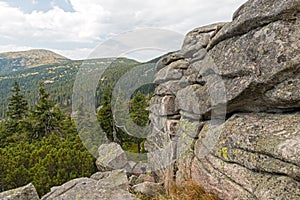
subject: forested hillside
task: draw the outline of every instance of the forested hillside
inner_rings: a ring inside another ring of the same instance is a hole
[[[37,102],[38,96],[38,85],[40,81],[44,82],[47,90],[49,91],[51,100],[58,103],[63,109],[69,112],[71,111],[71,103],[73,87],[77,72],[83,61],[63,60],[59,62],[26,69],[21,69],[16,71],[2,72],[0,71],[0,95],[1,99],[0,106],[0,118],[6,117],[5,112],[8,102],[8,98],[11,94],[11,89],[14,81],[18,81],[23,92],[29,103],[29,107],[31,107]],[[89,60],[89,62],[95,63],[99,67],[106,64],[112,62],[111,66],[104,75],[106,78],[105,85],[113,85],[123,73],[130,69],[139,63],[136,61],[124,58],[118,58],[113,63],[112,59],[99,59]],[[101,96],[98,91],[97,97]]]

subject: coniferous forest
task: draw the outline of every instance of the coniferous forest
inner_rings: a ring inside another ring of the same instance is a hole
[[[1,158],[0,167],[1,172],[0,177],[0,190],[4,191],[22,186],[31,182],[34,184],[40,196],[50,191],[51,187],[63,184],[69,180],[79,177],[86,177],[96,172],[95,159],[82,143],[76,129],[74,121],[70,117],[70,110],[72,90],[73,85],[78,66],[73,63],[71,68],[69,63],[65,66],[70,74],[66,77],[62,76],[52,83],[45,81],[45,76],[42,80],[43,71],[48,71],[51,67],[54,71],[56,68],[52,66],[44,66],[28,70],[39,72],[28,81],[26,76],[24,77],[17,76],[18,72],[11,73],[16,78],[8,79],[2,79],[0,83],[8,85],[2,91],[2,95],[7,94],[7,100],[5,108],[2,112],[4,117],[1,121],[0,128],[0,154]],[[99,81],[99,85],[96,94],[96,100],[98,109],[97,116],[100,126],[105,132],[109,140],[119,143],[123,149],[130,152],[139,153],[145,152],[143,145],[144,139],[131,136],[116,126],[113,117],[111,106],[112,89],[120,77],[129,70],[136,66],[137,62],[125,59],[120,59],[102,74],[105,79]],[[130,109],[130,117],[134,123],[140,126],[144,126],[148,124],[148,102],[154,89],[154,85],[150,85],[138,89],[132,97],[129,103]],[[36,89],[32,89],[35,85]],[[112,137],[115,133],[116,137]]]

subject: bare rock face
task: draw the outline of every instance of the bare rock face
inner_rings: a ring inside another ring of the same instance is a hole
[[[40,199],[35,188],[33,184],[32,185],[31,183],[27,185],[22,187],[7,191],[0,193],[0,199],[3,200],[38,200]]]
[[[195,29],[187,34],[181,50],[161,59],[157,65],[156,89],[150,108],[150,115],[153,131],[146,143],[150,151],[166,148],[165,155],[154,156],[153,163],[158,165],[168,158],[171,162],[169,166],[161,166],[160,175],[165,179],[165,186],[169,186],[172,181],[178,184],[186,180],[192,179],[202,184],[208,192],[213,192],[221,199],[300,199],[300,112],[300,0],[277,1],[265,0],[249,0],[235,12],[232,22],[215,24]]]
[[[209,155],[202,157],[203,152],[202,149],[203,145],[201,139],[197,140],[194,151],[195,157],[192,163],[191,172],[191,178],[195,179],[211,191],[216,193],[222,199],[299,199],[300,195],[300,165],[299,161],[300,149],[300,129],[299,125],[300,117],[300,113],[288,114],[266,114],[262,113],[258,114],[250,113],[252,114],[236,114],[226,121],[223,127],[222,132],[213,150]],[[200,137],[204,137],[207,133],[208,128],[203,128],[200,133]]]

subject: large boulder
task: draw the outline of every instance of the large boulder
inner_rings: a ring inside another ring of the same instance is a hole
[[[40,199],[35,188],[33,184],[29,183],[29,184],[22,187],[7,191],[0,193],[0,199],[3,200],[38,200]]]
[[[236,114],[226,121],[223,127],[219,138],[215,143],[215,147],[211,153],[203,158],[203,143],[201,139],[197,140],[194,151],[195,159],[193,159],[190,176],[212,192],[217,194],[222,199],[295,199],[300,199],[300,162],[299,158],[300,152],[300,113],[292,114]],[[204,139],[210,129],[206,125],[201,131],[199,137]],[[183,159],[190,161],[187,157]]]
[[[99,171],[110,171],[116,169],[124,169],[128,163],[128,160],[126,154],[119,144],[115,143],[111,143],[107,144],[103,144],[99,147],[98,152],[99,156],[96,161],[96,165]]]
[[[42,197],[42,200],[71,200],[75,199],[90,200],[99,200],[97,199],[105,200],[109,200],[113,199],[118,200],[135,200],[139,199],[132,194],[128,192],[128,183],[127,176],[125,172],[121,170],[116,170],[111,172],[98,173],[91,176],[91,178],[80,178],[72,180],[66,183],[61,186],[52,188],[49,193]]]

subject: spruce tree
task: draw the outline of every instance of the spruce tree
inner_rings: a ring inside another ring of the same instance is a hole
[[[12,91],[13,95],[9,98],[9,102],[7,110],[7,120],[2,128],[0,132],[0,147],[2,147],[6,145],[6,143],[19,133],[23,132],[22,131],[24,123],[25,124],[24,120],[28,114],[28,105],[27,101],[21,93],[19,84],[15,80],[14,85]]]
[[[53,102],[49,99],[50,95],[45,91],[45,87],[43,83],[41,82],[40,81],[39,90],[39,103],[35,105],[35,109],[32,112],[30,117],[31,127],[33,134],[32,136],[35,138],[38,138],[49,135],[52,132],[59,132],[59,121],[61,117],[61,114],[60,109],[57,113],[56,109],[59,109],[59,107],[55,107]]]
[[[10,103],[9,101],[8,107],[7,114],[8,119],[16,122],[23,119],[27,116],[28,112],[28,103],[23,94],[20,93],[20,87],[17,81],[16,82],[15,80],[14,85],[12,90],[13,94],[9,99]]]

